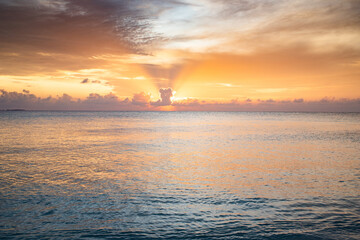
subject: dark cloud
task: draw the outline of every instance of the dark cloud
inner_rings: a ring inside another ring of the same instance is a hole
[[[0,1],[0,62],[2,62],[0,73],[17,75],[41,72],[46,72],[64,69],[73,70],[95,66],[103,61],[91,57],[96,55],[107,54],[118,54],[139,53],[157,37],[150,33],[146,12],[138,7],[141,1],[137,5],[131,1],[95,0],[57,0],[53,1],[25,0],[9,1]]]
[[[173,96],[173,92],[171,88],[162,88],[159,90],[160,94],[160,98],[159,100],[155,102],[151,102],[152,105],[157,106],[167,106],[172,104],[171,96],[172,98]]]
[[[159,90],[161,98],[161,102],[165,105],[170,105],[171,103],[171,97],[173,96],[173,92],[171,88],[166,88],[168,89],[161,89]]]
[[[156,18],[158,14],[166,9],[186,4],[181,1],[137,0],[138,1],[116,0],[53,0],[49,1],[35,0],[2,0],[0,4],[0,50],[10,52],[28,51],[32,52],[63,53],[91,56],[98,54],[107,54],[138,53],[143,51],[143,47],[151,43],[159,37],[151,31],[151,19]]]
[[[91,0],[76,0],[70,1],[66,0],[53,2],[20,0],[13,4],[10,1],[0,2],[0,15],[1,43],[2,47],[8,51],[24,49],[35,51],[55,53],[65,53],[91,55],[108,52],[115,53],[133,52],[137,46],[136,41],[140,41],[143,36],[138,33],[148,26],[139,20],[140,13],[135,9],[130,8],[126,1],[119,1],[103,0],[99,1]]]
[[[92,83],[98,84],[102,84],[102,82],[98,80],[93,80],[91,81],[87,78],[86,78],[79,83],[83,84]]]
[[[89,83],[89,79],[87,78],[83,80],[80,82],[83,84]]]

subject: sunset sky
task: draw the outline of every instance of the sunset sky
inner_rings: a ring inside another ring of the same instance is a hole
[[[242,110],[360,111],[360,1],[356,0],[138,0],[131,1],[119,0],[1,0],[0,5],[0,90],[0,109],[13,108],[38,109],[119,110]]]

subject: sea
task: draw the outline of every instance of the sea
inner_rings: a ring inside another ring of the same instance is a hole
[[[95,112],[1,111],[0,116],[0,239],[335,239],[360,239],[360,113],[291,113],[269,112]]]

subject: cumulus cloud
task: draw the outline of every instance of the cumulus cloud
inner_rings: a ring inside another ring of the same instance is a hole
[[[153,105],[156,106],[167,106],[172,104],[171,96],[172,98],[173,96],[173,90],[170,88],[162,88],[159,90],[160,94],[160,99],[158,101],[150,103]]]
[[[132,104],[141,106],[145,106],[149,104],[150,102],[150,95],[143,92],[135,94],[134,94],[131,103],[132,101]]]

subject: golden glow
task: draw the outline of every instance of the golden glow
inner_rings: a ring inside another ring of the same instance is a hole
[[[100,114],[95,114],[77,121],[64,121],[55,117],[48,121],[29,121],[29,129],[22,129],[16,121],[9,121],[2,132],[4,145],[9,146],[16,140],[17,148],[26,146],[30,149],[42,149],[44,145],[52,146],[61,143],[63,148],[53,150],[63,154],[72,154],[67,157],[50,158],[38,151],[32,154],[13,154],[13,158],[4,158],[4,162],[16,160],[18,168],[5,174],[15,179],[21,173],[33,174],[27,181],[34,184],[44,181],[51,191],[56,190],[63,184],[72,188],[64,188],[66,194],[92,189],[101,190],[109,188],[112,192],[124,187],[124,182],[139,179],[143,183],[156,183],[150,185],[157,191],[165,191],[177,184],[191,188],[200,188],[225,190],[241,196],[258,197],[288,196],[302,198],[306,195],[315,196],[328,196],[333,197],[336,192],[340,197],[349,192],[358,193],[357,185],[340,183],[338,179],[345,179],[344,172],[358,167],[356,142],[348,141],[350,148],[342,149],[343,138],[330,141],[313,140],[316,144],[295,138],[290,141],[264,140],[262,136],[279,136],[284,138],[298,134],[302,130],[309,127],[308,117],[301,115],[299,121],[268,121],[256,114],[230,116],[222,114],[220,119],[211,115],[188,115],[185,122],[170,115],[155,116],[151,118],[122,118],[115,114],[105,118]],[[360,125],[353,121],[327,122],[318,122],[316,118],[310,118],[310,125],[320,134],[355,131],[360,131]],[[63,178],[53,177],[55,169],[75,182],[65,182]],[[329,158],[327,153],[335,149],[346,155]],[[86,181],[79,186],[76,181],[80,175]],[[102,158],[91,155],[88,151],[101,153]],[[147,185],[137,184],[139,188],[149,190]],[[162,110],[172,111],[172,106],[165,106]],[[152,134],[147,131],[139,131],[138,129],[153,129]],[[100,144],[95,143],[110,142],[107,148]],[[254,139],[262,143],[254,146]],[[89,146],[77,145],[90,142]],[[306,137],[313,133],[304,132]],[[117,144],[120,140],[127,144]],[[9,168],[17,166],[9,163]],[[350,179],[357,176],[350,174]],[[331,174],[323,173],[331,170]],[[153,166],[159,166],[155,171]]]
[[[260,4],[255,4],[234,7],[223,1],[202,0],[198,5],[189,4],[165,6],[155,6],[133,5],[146,12],[152,7],[159,10],[146,27],[139,32],[138,26],[142,24],[143,19],[129,26],[126,33],[117,22],[95,28],[84,28],[84,25],[66,18],[67,25],[56,23],[54,30],[45,29],[36,22],[31,22],[33,28],[5,29],[14,39],[6,40],[9,48],[0,52],[0,88],[7,91],[28,92],[40,97],[68,94],[75,98],[85,99],[91,93],[103,95],[111,93],[122,99],[131,98],[136,94],[143,92],[150,96],[151,102],[159,100],[159,88],[170,88],[177,92],[170,100],[176,102],[194,99],[205,101],[229,102],[234,100],[259,99],[265,100],[270,99],[281,101],[297,99],[316,101],[327,97],[339,99],[343,98],[355,99],[360,97],[360,83],[359,46],[360,32],[351,19],[356,13],[349,7],[333,2],[339,11],[329,13],[327,4],[320,1],[310,9],[311,1],[285,3],[280,7],[276,1],[268,1],[274,11],[269,11]],[[89,7],[88,12],[75,13],[92,27],[98,15],[91,15],[93,9]],[[26,38],[21,39],[15,38],[25,29],[33,29],[29,34],[41,42],[31,42]],[[58,10],[66,15],[69,5],[43,5],[50,11]],[[250,9],[247,11],[231,12],[235,9]],[[48,38],[36,38],[43,34],[49,34]],[[32,8],[23,7],[24,11],[32,12]],[[145,39],[156,39],[148,43]],[[20,21],[19,25],[27,23]],[[88,34],[83,35],[81,30]]]

